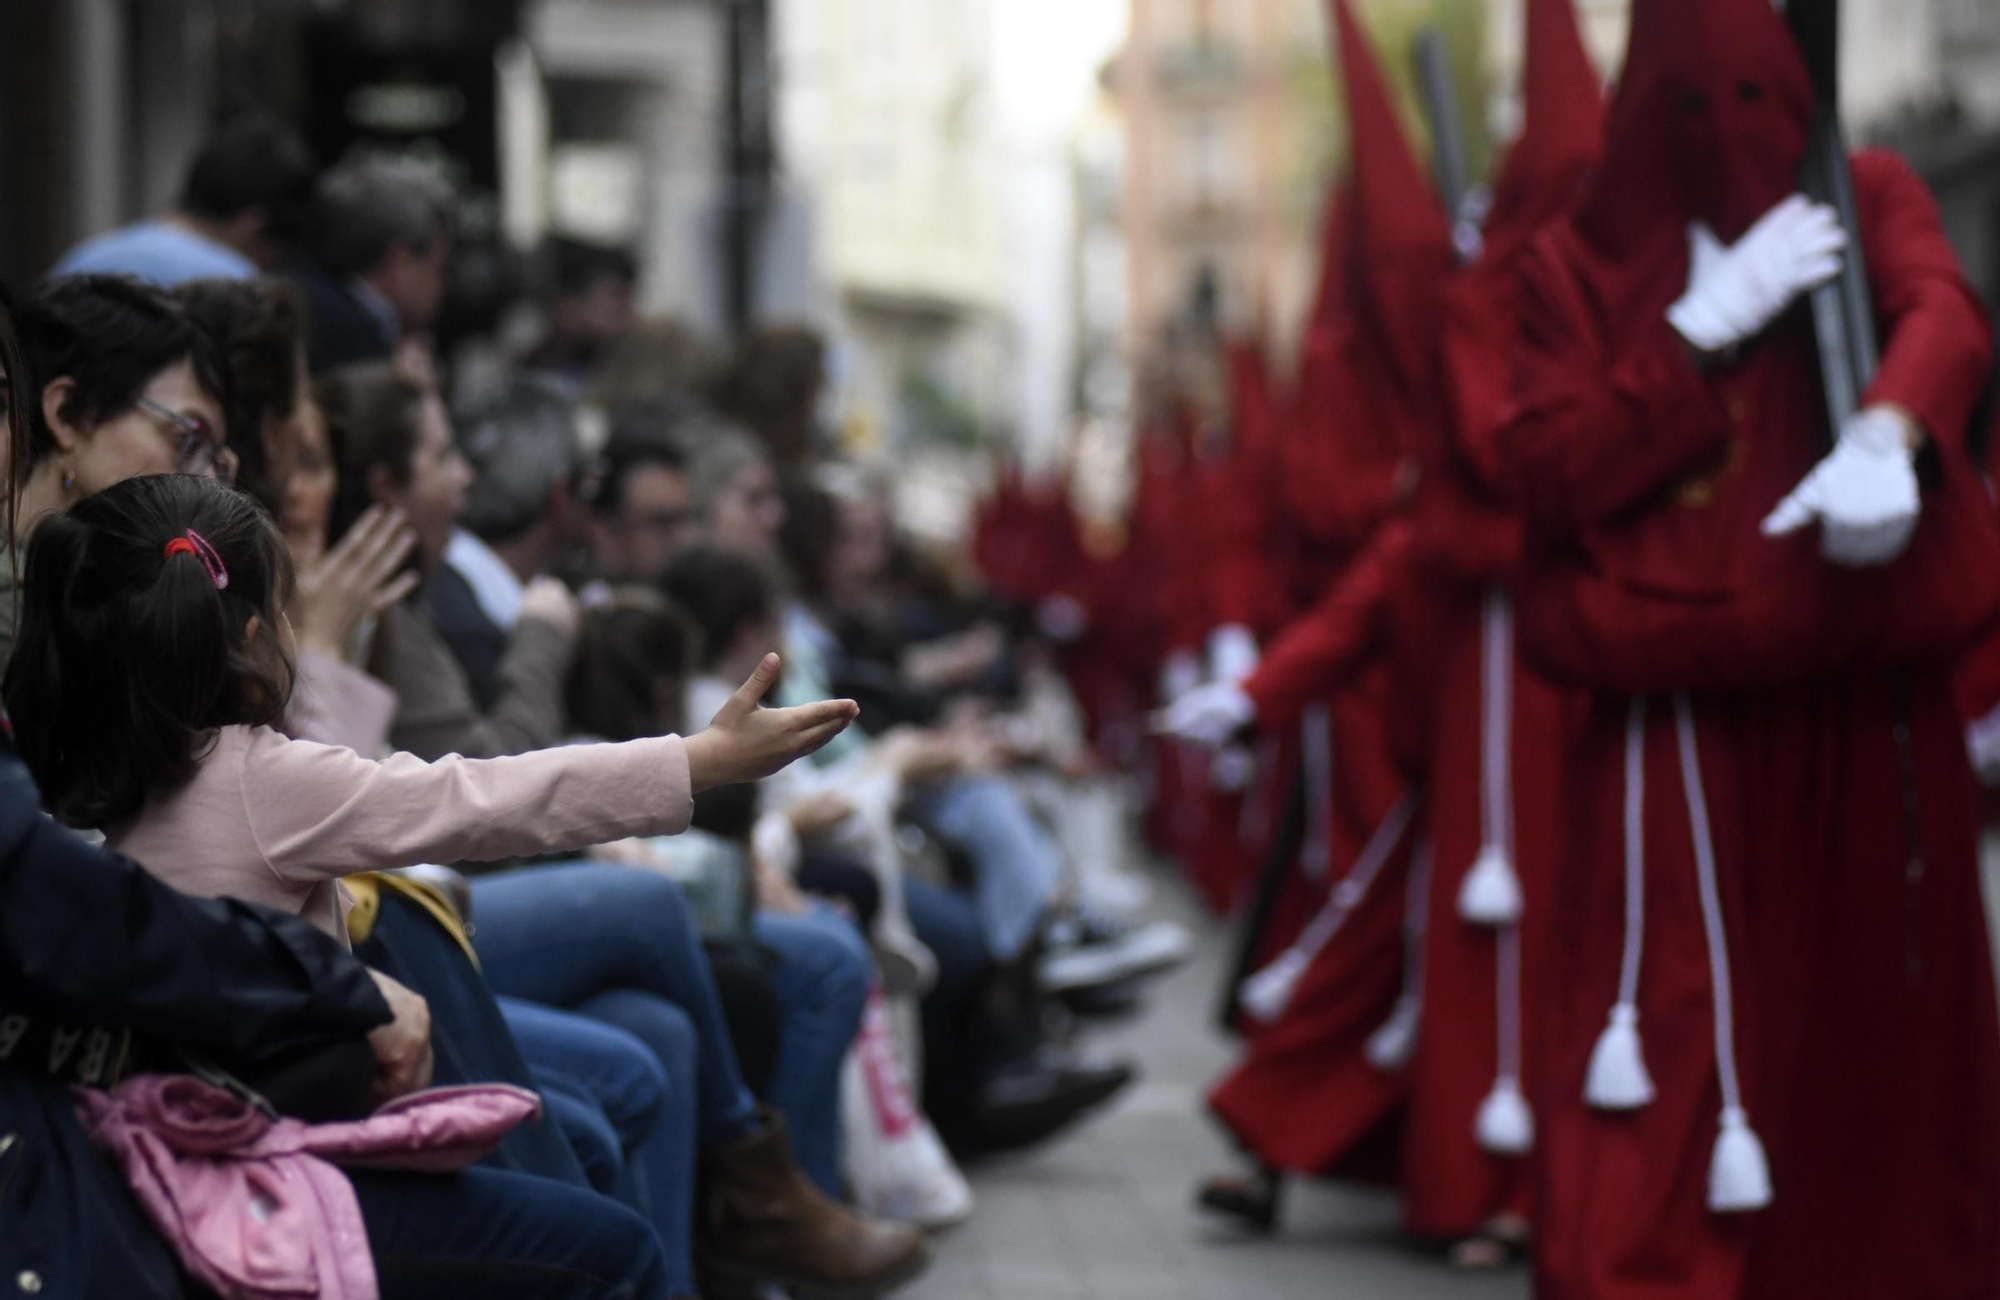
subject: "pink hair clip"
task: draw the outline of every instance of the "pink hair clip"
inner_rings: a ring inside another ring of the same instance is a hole
[[[227,570],[219,554],[200,534],[191,529],[181,537],[171,539],[164,547],[164,555],[170,558],[178,554],[194,555],[201,563],[218,590],[226,589],[229,582]]]

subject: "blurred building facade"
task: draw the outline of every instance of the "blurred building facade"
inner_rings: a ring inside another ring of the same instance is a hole
[[[1003,170],[995,119],[992,50],[996,0],[781,0],[776,17],[780,186],[811,212],[819,322],[835,340],[838,417],[851,444],[883,454],[953,446],[970,449],[991,424],[1012,418],[1006,387],[1017,339],[1006,294],[1008,270],[998,193]]]

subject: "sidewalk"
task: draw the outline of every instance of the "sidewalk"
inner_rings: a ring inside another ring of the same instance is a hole
[[[911,1300],[1519,1300],[1529,1294],[1525,1272],[1474,1278],[1457,1276],[1405,1247],[1395,1233],[1395,1205],[1387,1195],[1299,1185],[1288,1200],[1285,1227],[1275,1241],[1249,1238],[1202,1221],[1191,1208],[1192,1187],[1205,1174],[1236,1168],[1226,1144],[1200,1108],[1204,1089],[1231,1060],[1232,1046],[1210,1023],[1228,939],[1220,927],[1196,914],[1172,885],[1162,880],[1155,912],[1188,923],[1199,939],[1195,960],[1152,988],[1144,1016],[1101,1033],[1105,1040],[1135,1054],[1144,1076],[1114,1108],[1049,1147],[970,1171],[979,1203],[971,1222],[934,1240],[936,1263],[923,1281],[904,1294]]]

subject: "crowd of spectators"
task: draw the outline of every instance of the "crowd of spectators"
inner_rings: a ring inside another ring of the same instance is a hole
[[[923,1235],[973,1210],[957,1161],[1048,1139],[1127,1086],[1132,1068],[1081,1043],[1076,1026],[1132,1004],[1139,982],[1181,957],[1185,935],[1113,919],[1093,905],[1114,870],[1060,837],[1034,795],[1062,752],[1021,707],[1033,657],[1027,631],[897,531],[885,485],[835,447],[820,419],[826,346],[810,328],[769,327],[729,347],[636,311],[639,268],[625,251],[556,239],[538,257],[535,343],[507,354],[498,383],[458,384],[431,331],[452,288],[455,194],[416,158],[363,152],[322,171],[283,125],[249,120],[224,129],[193,161],[173,211],[82,243],[0,317],[10,439],[0,638],[10,730],[0,793],[0,1275],[57,1295],[265,1295],[303,1275],[329,1296],[380,1295],[886,1295],[923,1269]],[[310,1157],[319,1200],[266,1175],[304,1150],[352,1151],[364,1131],[390,1155]]]

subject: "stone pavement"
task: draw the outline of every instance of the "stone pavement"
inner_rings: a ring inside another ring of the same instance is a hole
[[[1113,1108],[1041,1150],[979,1166],[970,1172],[979,1204],[970,1222],[934,1240],[936,1262],[926,1278],[901,1295],[911,1300],[1518,1300],[1529,1292],[1524,1272],[1475,1279],[1458,1276],[1407,1248],[1395,1235],[1395,1205],[1388,1195],[1300,1185],[1291,1190],[1283,1232],[1274,1240],[1255,1240],[1201,1221],[1191,1209],[1192,1187],[1201,1176],[1234,1168],[1228,1146],[1200,1108],[1204,1088],[1232,1058],[1230,1042],[1211,1026],[1211,1011],[1229,941],[1220,927],[1197,916],[1175,887],[1161,880],[1155,912],[1187,923],[1199,937],[1196,959],[1153,987],[1143,1016],[1097,1034],[1138,1058],[1145,1075]]]

